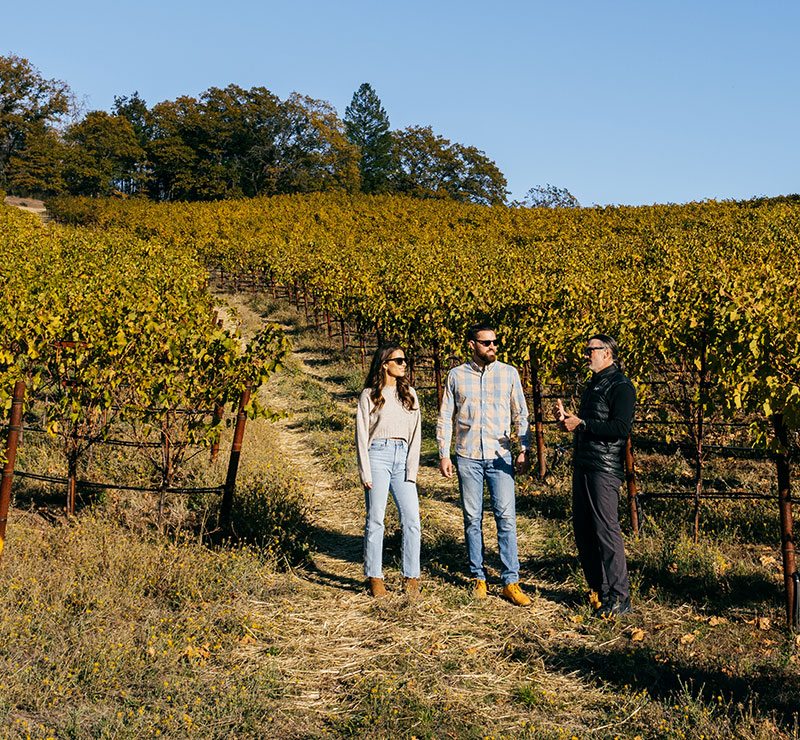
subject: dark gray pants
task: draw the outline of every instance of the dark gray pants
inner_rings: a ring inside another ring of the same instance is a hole
[[[624,599],[629,597],[629,584],[623,540],[618,517],[619,490],[622,480],[611,474],[589,470],[576,466],[573,476],[573,526],[580,562],[590,589],[595,590],[603,601],[610,599]]]

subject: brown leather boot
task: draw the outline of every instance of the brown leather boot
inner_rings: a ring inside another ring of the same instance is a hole
[[[404,590],[407,595],[412,598],[419,598],[421,595],[420,587],[418,578],[414,578],[404,577],[403,581],[404,583]]]
[[[371,594],[374,598],[384,598],[388,596],[388,593],[384,585],[383,579],[379,578],[369,578],[369,586]]]

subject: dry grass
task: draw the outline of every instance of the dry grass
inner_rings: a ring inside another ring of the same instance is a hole
[[[627,539],[637,613],[617,624],[592,621],[574,551],[569,521],[568,466],[562,465],[548,485],[520,481],[518,522],[523,586],[535,599],[529,610],[515,608],[500,599],[494,526],[486,521],[491,598],[474,603],[466,587],[462,525],[456,486],[440,478],[432,466],[430,439],[419,483],[423,521],[423,598],[413,602],[399,592],[399,532],[393,508],[387,523],[386,574],[392,597],[381,603],[365,594],[361,563],[363,503],[352,450],[352,415],[361,377],[359,354],[341,353],[312,331],[284,304],[225,296],[246,335],[266,317],[284,323],[296,346],[285,372],[271,381],[263,400],[291,414],[276,423],[249,424],[241,468],[246,480],[287,479],[308,497],[312,513],[311,554],[305,565],[285,574],[264,550],[208,550],[194,541],[157,539],[106,522],[101,512],[84,516],[64,532],[29,515],[22,526],[15,511],[3,571],[0,664],[9,693],[0,692],[0,725],[8,737],[154,737],[158,729],[162,737],[579,738],[796,738],[795,713],[800,699],[799,645],[780,626],[780,590],[775,578],[775,547],[765,539],[746,546],[740,535],[770,513],[762,509],[716,512],[696,549],[682,536],[684,514],[667,506],[653,507],[650,527],[640,540]],[[62,693],[57,695],[46,680],[60,682]],[[58,656],[58,670],[43,657]]]

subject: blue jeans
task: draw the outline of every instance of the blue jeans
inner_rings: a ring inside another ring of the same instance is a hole
[[[517,582],[519,578],[519,565],[516,533],[514,472],[510,453],[490,459],[478,460],[457,456],[456,462],[463,513],[465,534],[470,572],[474,578],[486,580],[486,572],[483,564],[484,554],[484,542],[482,529],[484,481],[488,487],[497,529],[499,555],[503,568],[501,576],[504,585]]]
[[[384,533],[384,517],[390,490],[399,513],[402,533],[402,576],[417,579],[420,575],[420,518],[416,484],[405,480],[408,445],[403,439],[378,439],[371,443],[368,452],[372,477],[372,489],[365,488],[366,511],[364,545],[364,573],[366,577],[382,578],[382,556]]]

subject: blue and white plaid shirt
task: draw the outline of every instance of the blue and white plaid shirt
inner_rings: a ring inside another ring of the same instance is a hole
[[[528,410],[518,371],[510,365],[495,361],[482,369],[472,359],[449,371],[437,425],[437,441],[440,458],[449,458],[455,410],[456,438],[455,450],[457,455],[473,459],[491,459],[510,451],[510,433],[512,421],[516,426],[520,447],[524,450],[529,448],[528,423]]]

